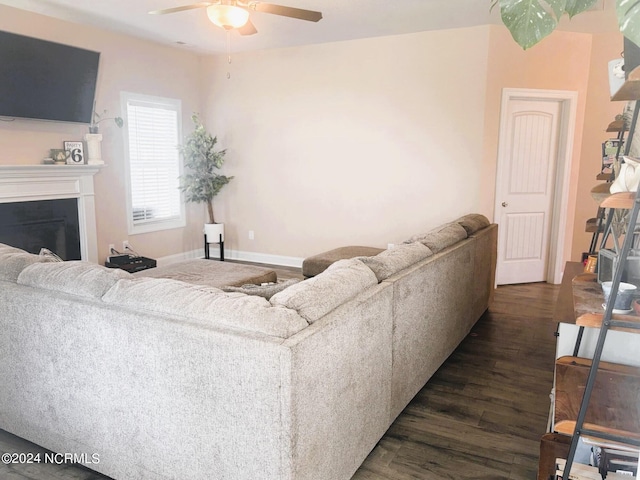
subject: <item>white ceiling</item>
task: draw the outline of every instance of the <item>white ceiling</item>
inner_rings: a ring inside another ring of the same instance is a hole
[[[500,22],[498,8],[490,12],[491,0],[275,0],[268,2],[323,12],[323,18],[318,24],[257,12],[251,12],[251,20],[259,32],[253,36],[241,36],[233,31],[230,36],[230,51],[235,52],[302,45],[441,29],[467,27]],[[148,15],[149,11],[196,3],[200,0],[0,0],[1,4],[36,12],[69,21],[125,33],[200,53],[223,53],[227,51],[227,33],[210,23],[204,8],[165,15]],[[617,30],[613,0],[600,0],[594,11],[585,12],[572,20],[562,19],[561,29],[585,32],[601,32]]]

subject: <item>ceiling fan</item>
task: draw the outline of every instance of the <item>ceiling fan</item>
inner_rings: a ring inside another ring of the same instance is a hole
[[[316,22],[322,19],[322,13],[313,11],[279,5],[255,1],[227,0],[219,0],[212,2],[203,2],[166,9],[151,11],[147,13],[156,15],[169,14],[189,10],[202,8],[206,8],[208,16],[211,22],[227,30],[236,29],[242,35],[251,35],[257,33],[256,28],[249,19],[249,10],[309,21]]]

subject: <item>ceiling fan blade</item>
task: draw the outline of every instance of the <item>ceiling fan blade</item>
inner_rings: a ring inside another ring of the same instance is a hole
[[[158,15],[169,14],[188,10],[202,8],[210,6],[216,4],[211,2],[203,2],[199,3],[171,8],[160,10],[154,10],[147,13],[154,15]]]
[[[250,3],[250,7],[255,10],[260,12],[272,14],[314,22],[318,22],[322,17],[322,13],[314,11],[307,10],[284,6],[260,2]]]
[[[254,25],[249,19],[246,24],[243,26],[237,29],[240,35],[246,36],[247,35],[252,35],[257,33],[257,30]]]

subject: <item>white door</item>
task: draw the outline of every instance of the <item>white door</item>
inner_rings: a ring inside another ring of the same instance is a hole
[[[506,284],[545,281],[547,277],[554,194],[559,147],[559,138],[561,123],[562,101],[555,99],[525,98],[510,98],[504,108],[502,121],[496,184],[496,222],[499,226],[498,255],[496,278],[497,284]]]

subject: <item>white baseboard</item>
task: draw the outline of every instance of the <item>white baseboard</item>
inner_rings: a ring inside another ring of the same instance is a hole
[[[272,265],[301,268],[304,258],[267,254],[225,249],[225,259],[252,262]],[[171,264],[188,259],[204,258],[204,254],[203,249],[199,249],[163,257],[157,259],[158,266],[162,266]],[[219,258],[219,246],[215,245],[210,245],[210,257],[214,259]]]
[[[267,254],[254,252],[236,251],[232,250],[230,251],[225,251],[225,258],[229,258],[235,260],[253,262],[274,265],[301,268],[304,258]]]
[[[156,259],[158,266],[163,266],[172,264],[180,261],[199,258],[203,258],[204,256],[202,248],[197,250],[193,250],[189,252],[183,252],[181,253],[163,257]]]

